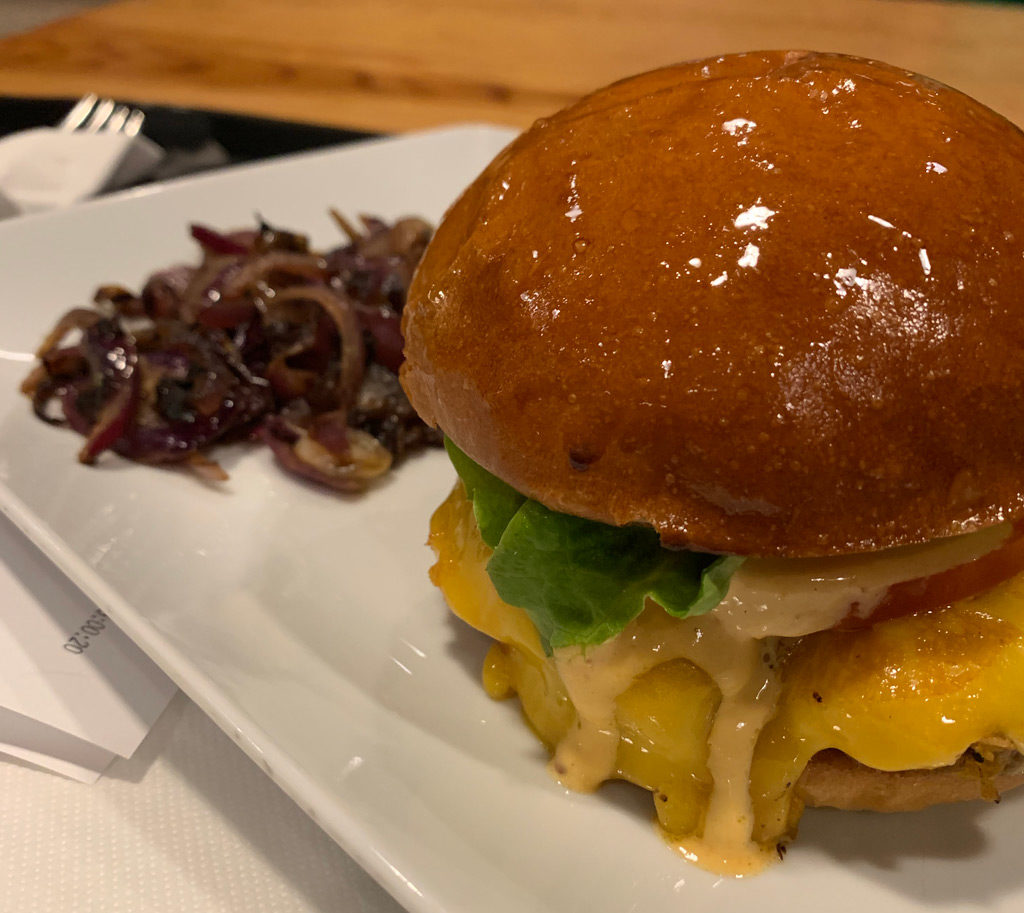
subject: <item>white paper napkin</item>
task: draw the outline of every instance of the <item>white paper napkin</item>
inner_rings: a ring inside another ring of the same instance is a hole
[[[0,191],[22,212],[31,212],[67,206],[93,196],[102,191],[126,186],[142,178],[156,166],[163,156],[161,148],[143,135],[129,136],[118,133],[68,131],[50,127],[39,127],[15,133],[0,139]]]
[[[5,517],[0,516],[0,751],[78,779],[93,782],[115,756],[130,757],[177,689],[170,680]]]

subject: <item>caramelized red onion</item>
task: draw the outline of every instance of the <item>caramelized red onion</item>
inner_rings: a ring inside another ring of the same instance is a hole
[[[275,305],[281,305],[291,301],[310,301],[319,305],[335,325],[340,342],[339,372],[335,389],[338,409],[346,412],[362,383],[366,358],[366,349],[363,338],[363,328],[352,303],[344,291],[331,289],[326,286],[293,286],[278,293],[275,297]]]
[[[295,425],[282,416],[274,416],[263,424],[260,437],[269,445],[280,465],[290,472],[343,492],[358,492],[364,490],[371,481],[386,472],[392,465],[393,457],[386,447],[365,431],[347,426],[343,413],[324,413],[308,429]]]
[[[39,362],[22,386],[39,418],[53,424],[66,424],[86,438],[78,459],[90,464],[107,450],[146,464],[183,464],[210,482],[228,478],[207,452],[213,445],[239,439],[263,440],[284,470],[342,492],[361,491],[412,450],[441,443],[439,435],[419,422],[397,382],[401,351],[400,317],[409,280],[430,235],[430,227],[420,219],[402,219],[392,225],[364,216],[361,230],[339,220],[350,242],[324,255],[310,250],[306,237],[262,224],[255,230],[224,233],[196,224],[189,229],[203,252],[199,264],[173,266],[150,275],[139,295],[114,284],[97,289],[93,308],[74,308],[59,320],[38,350]]]

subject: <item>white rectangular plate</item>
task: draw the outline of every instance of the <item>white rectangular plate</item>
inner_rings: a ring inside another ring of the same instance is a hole
[[[1005,911],[1024,909],[1024,869],[1018,858],[1024,835],[1024,801],[1009,796],[999,808],[979,804],[892,816],[811,811],[785,863],[747,882],[716,878],[689,865],[661,843],[652,825],[648,794],[616,785],[591,796],[569,795],[545,774],[542,751],[519,719],[516,704],[489,702],[477,682],[486,644],[448,614],[426,578],[431,556],[424,545],[428,516],[453,482],[453,473],[439,452],[414,459],[364,499],[325,495],[278,472],[268,453],[248,448],[220,452],[232,479],[218,491],[181,472],[135,466],[108,454],[92,469],[77,464],[78,437],[35,420],[16,387],[30,366],[29,354],[58,315],[107,281],[136,286],[152,270],[196,255],[186,230],[192,220],[224,228],[250,225],[256,212],[275,225],[309,232],[319,247],[337,244],[327,207],[392,217],[413,212],[435,219],[510,136],[507,130],[466,127],[380,141],[217,174],[0,225],[0,501],[3,509],[343,846],[400,901],[416,913],[568,913],[802,911],[871,909],[897,913],[935,909]]]

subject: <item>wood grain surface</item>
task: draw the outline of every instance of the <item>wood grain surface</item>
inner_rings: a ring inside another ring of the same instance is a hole
[[[631,73],[688,58],[754,48],[805,47],[871,56],[926,73],[962,89],[1024,125],[1024,6],[892,0],[447,0],[123,0],[0,42],[0,94],[64,96],[93,91],[141,101],[173,103],[389,131],[463,121],[481,121],[525,125],[590,89]]]

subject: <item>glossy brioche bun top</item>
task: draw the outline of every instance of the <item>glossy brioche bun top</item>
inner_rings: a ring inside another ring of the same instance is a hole
[[[417,271],[404,317],[407,356],[401,378],[415,408],[475,460],[519,490],[554,509],[618,525],[635,522],[653,525],[666,545],[744,554],[810,556],[875,550],[964,532],[1024,513],[1024,134],[1002,117],[957,91],[893,66],[841,55],[768,51],[716,58],[655,70],[600,90],[529,129],[500,154],[450,209]]]

